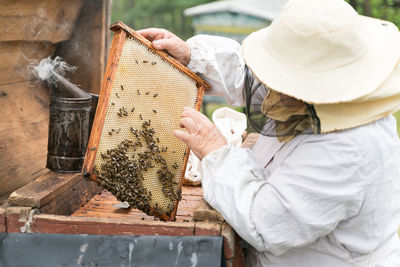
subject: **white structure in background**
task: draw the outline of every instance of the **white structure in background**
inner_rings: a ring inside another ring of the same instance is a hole
[[[241,42],[249,33],[269,25],[273,19],[277,16],[282,8],[288,0],[223,0],[197,6],[185,10],[183,15],[193,17],[192,27],[193,26],[196,34],[209,34],[229,37]]]

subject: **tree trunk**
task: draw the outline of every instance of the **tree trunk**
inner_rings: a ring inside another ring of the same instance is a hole
[[[133,10],[135,7],[135,0],[132,0],[128,1],[128,9]],[[133,18],[131,19],[132,23],[130,26],[130,27],[134,28],[136,27],[135,18]]]
[[[364,10],[363,14],[367,16],[372,16],[372,12],[370,0],[364,0],[363,3],[363,10]]]

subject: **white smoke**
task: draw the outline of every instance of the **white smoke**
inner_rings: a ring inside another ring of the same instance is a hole
[[[43,81],[48,81],[46,82],[51,83],[53,82],[51,72],[55,72],[63,76],[68,72],[72,72],[76,71],[77,67],[69,65],[69,64],[62,60],[62,58],[57,56],[53,60],[49,57],[46,58],[41,60],[38,65],[32,64],[31,63],[30,67],[33,71],[36,77]]]

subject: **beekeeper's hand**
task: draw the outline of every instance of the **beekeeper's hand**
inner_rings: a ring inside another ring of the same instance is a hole
[[[201,160],[207,155],[212,152],[228,144],[225,139],[214,124],[204,115],[198,111],[192,108],[186,107],[183,110],[180,122],[180,126],[189,132],[185,132],[181,130],[175,130],[174,135],[181,140],[186,143],[196,156]]]
[[[152,42],[153,47],[159,50],[164,50],[166,51],[184,65],[188,65],[190,60],[190,49],[188,45],[181,39],[172,33],[164,29],[152,28],[143,29],[136,32],[141,35],[147,39]]]

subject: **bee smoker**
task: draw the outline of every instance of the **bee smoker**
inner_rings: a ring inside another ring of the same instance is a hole
[[[90,119],[94,117],[94,113],[96,109],[98,96],[93,95],[93,97],[82,90],[57,73],[51,71],[51,82],[47,82],[51,90],[50,118],[49,123],[48,141],[47,168],[57,172],[80,172],[83,164],[84,159],[89,136],[89,130],[91,123]]]

